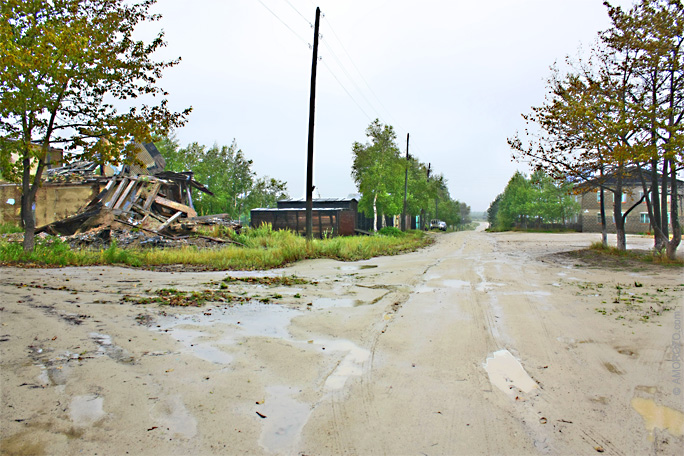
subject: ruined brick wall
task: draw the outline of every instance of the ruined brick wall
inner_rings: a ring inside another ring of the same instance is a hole
[[[95,183],[87,184],[45,184],[37,191],[35,210],[36,226],[41,226],[73,215],[82,207],[92,200],[100,192],[100,185]],[[20,224],[21,189],[19,185],[11,184],[1,184],[0,189],[0,223],[7,223]]]

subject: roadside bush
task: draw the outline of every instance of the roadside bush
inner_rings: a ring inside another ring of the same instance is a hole
[[[385,236],[400,237],[406,236],[404,235],[406,234],[399,229],[395,227],[391,227],[387,226],[379,230],[377,234]]]

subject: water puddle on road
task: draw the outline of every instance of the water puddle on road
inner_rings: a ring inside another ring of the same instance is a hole
[[[280,339],[291,339],[287,328],[294,317],[301,314],[301,311],[279,306],[260,303],[248,303],[241,305],[213,308],[200,314],[162,317],[158,321],[158,331],[167,333],[178,341],[191,353],[201,359],[218,364],[229,364],[234,357],[222,350],[219,346],[224,345],[234,345],[240,339],[246,336],[255,336],[270,337]],[[202,330],[209,327],[222,329],[221,334],[210,341],[203,340],[212,335]]]
[[[103,407],[104,398],[96,395],[87,395],[83,396],[75,396],[71,401],[69,408],[69,416],[76,426],[81,427],[89,426],[95,423],[104,417],[105,413]]]
[[[247,336],[266,337],[287,341],[299,349],[313,350],[331,360],[331,364],[322,391],[329,394],[342,390],[350,378],[361,376],[364,371],[364,365],[370,357],[369,351],[346,339],[327,339],[295,340],[287,330],[293,319],[306,312],[277,305],[251,302],[241,305],[211,308],[193,315],[168,316],[159,318],[155,330],[169,335],[181,343],[186,351],[199,358],[218,364],[230,364],[234,356],[219,347],[229,345],[234,345]],[[267,398],[257,411],[264,416],[260,445],[269,452],[286,453],[294,448],[311,413],[311,405],[298,401],[294,397],[301,391],[287,386],[266,387]],[[163,414],[166,428],[173,424],[177,433],[186,428],[194,435],[196,424],[181,404],[169,404]],[[340,307],[340,300],[347,307],[353,307],[357,300],[331,299],[328,305]],[[317,307],[322,311],[325,307],[319,303]]]
[[[528,393],[538,388],[536,382],[529,376],[520,363],[508,350],[503,349],[493,353],[490,357],[487,357],[484,367],[488,374],[491,384],[498,388],[512,399],[520,398],[520,392]]]
[[[327,351],[325,352],[344,352],[345,354],[340,362],[327,378],[324,385],[324,390],[329,392],[343,389],[348,379],[352,377],[357,377],[363,375],[363,365],[370,357],[370,352],[347,340],[319,340],[315,342]]]
[[[361,300],[354,299],[348,298],[319,298],[314,300],[312,304],[314,308],[325,308],[348,307],[357,307],[361,305],[365,304],[365,302]]]
[[[150,407],[150,416],[159,427],[166,429],[172,435],[189,439],[193,438],[197,433],[197,422],[187,409],[180,396],[176,395],[164,398]]]
[[[259,413],[265,417],[259,443],[263,448],[272,453],[283,453],[288,454],[295,449],[304,426],[307,422],[311,413],[311,407],[307,404],[296,400],[293,396],[300,391],[286,386],[272,386],[266,388],[266,398],[263,404],[259,408]]]
[[[679,437],[684,435],[684,413],[666,406],[658,405],[652,400],[639,397],[634,397],[631,402],[632,407],[642,416],[645,426],[649,433],[648,438],[650,442],[654,441],[654,432],[655,428],[666,430],[675,437]]]
[[[463,288],[470,287],[470,282],[461,280],[444,280],[443,283],[444,286],[450,288]]]

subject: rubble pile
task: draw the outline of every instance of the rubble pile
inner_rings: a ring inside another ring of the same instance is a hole
[[[76,162],[66,166],[49,170],[49,179],[53,182],[91,181],[99,184],[100,192],[74,215],[38,228],[36,234],[44,233],[62,237],[73,246],[86,246],[103,247],[108,245],[115,238],[118,246],[158,246],[210,244],[234,242],[224,238],[216,238],[199,234],[201,227],[221,226],[239,233],[242,227],[225,214],[198,217],[193,205],[192,189],[208,194],[213,195],[205,186],[194,180],[192,172],[177,172],[165,171],[163,159],[152,145],[146,144],[141,152],[151,152],[150,165],[145,168],[138,166],[125,168],[123,172],[110,177],[98,175],[99,166],[93,162]]]
[[[57,183],[82,182],[94,179],[101,166],[95,162],[91,161],[78,161],[68,165],[49,169],[46,170],[46,179],[48,182]]]

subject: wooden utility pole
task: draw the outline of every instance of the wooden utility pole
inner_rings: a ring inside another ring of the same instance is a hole
[[[318,55],[318,44],[320,16],[320,8],[316,7],[316,13],[314,31],[313,53],[311,77],[310,102],[309,128],[308,139],[307,177],[306,190],[306,239],[310,241],[313,237],[313,222],[312,218],[313,202],[313,163],[314,141],[315,98],[316,92],[316,78]]]
[[[407,186],[408,178],[409,156],[409,133],[407,133],[406,159],[405,170],[405,181],[404,190],[403,207],[401,225],[401,230],[404,231],[408,228],[406,227],[407,199]]]

